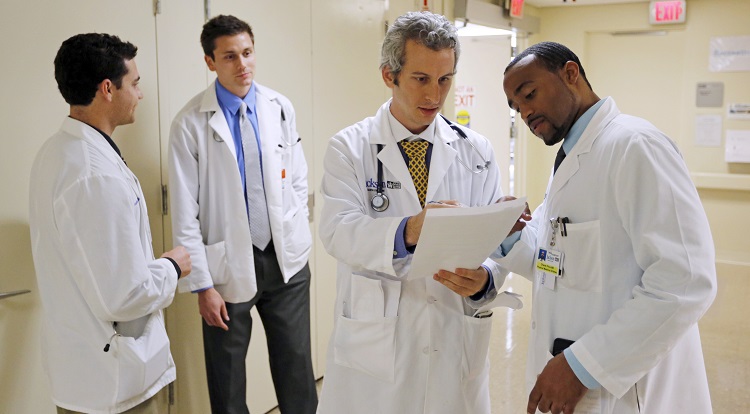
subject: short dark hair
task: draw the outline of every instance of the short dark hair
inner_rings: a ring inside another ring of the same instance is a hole
[[[137,53],[137,47],[130,43],[121,41],[117,36],[100,33],[88,33],[75,35],[64,41],[60,47],[54,60],[55,78],[60,92],[67,103],[71,105],[89,105],[94,99],[98,85],[106,79],[111,80],[119,90],[122,85],[122,79],[129,72],[124,61],[133,59]]]
[[[218,37],[236,35],[242,33],[248,33],[254,45],[254,35],[249,24],[231,15],[219,15],[214,17],[204,24],[200,37],[200,41],[205,55],[214,59],[215,41]]]
[[[563,68],[568,61],[572,61],[578,65],[579,71],[589,88],[593,90],[586,76],[585,71],[577,55],[564,45],[554,42],[542,42],[533,45],[526,49],[516,56],[506,68],[505,73],[521,60],[530,55],[536,56],[550,72],[556,72]]]

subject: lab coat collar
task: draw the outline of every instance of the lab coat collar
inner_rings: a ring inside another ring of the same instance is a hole
[[[394,128],[392,128],[390,117],[392,117],[390,110],[392,99],[389,100],[383,104],[375,115],[373,124],[376,126],[370,133],[370,143],[374,145],[380,144],[385,145],[391,143],[395,143],[403,139],[415,135],[410,132],[393,117]],[[437,115],[428,128],[418,135],[424,139],[433,144],[440,142],[447,144],[458,139],[458,135],[453,130],[448,123],[443,120],[441,115]]]
[[[392,134],[396,142],[399,142],[416,136],[434,145],[435,127],[436,123],[434,120],[425,130],[420,133],[415,135],[396,119],[390,110],[390,105],[389,105],[386,112],[389,126]]]
[[[76,137],[79,137],[96,148],[110,160],[114,163],[121,164],[121,167],[127,167],[120,155],[104,138],[97,129],[83,122],[67,116],[63,121],[60,129],[64,132]]]
[[[237,114],[240,107],[243,101],[246,105],[251,114],[256,111],[256,82],[253,82],[248,92],[244,98],[237,96],[228,90],[217,80],[214,84],[217,95],[217,99],[222,107],[222,105],[232,114]]]

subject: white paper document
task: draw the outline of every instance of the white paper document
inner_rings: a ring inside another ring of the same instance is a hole
[[[431,277],[441,269],[452,271],[458,268],[476,269],[495,251],[506,237],[526,207],[526,197],[479,207],[449,208],[429,209],[426,215],[407,279]]]
[[[729,163],[750,163],[750,130],[726,130],[725,155],[725,161]]]
[[[695,137],[694,141],[696,146],[707,147],[718,147],[721,145],[722,119],[721,115],[697,115],[695,119]]]

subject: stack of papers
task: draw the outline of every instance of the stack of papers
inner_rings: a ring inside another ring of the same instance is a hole
[[[447,208],[428,209],[426,215],[407,279],[430,277],[442,269],[452,271],[458,268],[476,269],[497,249],[519,218],[526,206],[526,197],[479,207]]]

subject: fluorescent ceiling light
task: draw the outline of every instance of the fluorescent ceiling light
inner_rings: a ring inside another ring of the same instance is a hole
[[[460,21],[456,21],[456,27],[458,27],[458,36],[463,37],[490,36],[509,36],[513,34],[513,32],[509,30],[499,29],[475,24],[471,23],[467,23]]]

